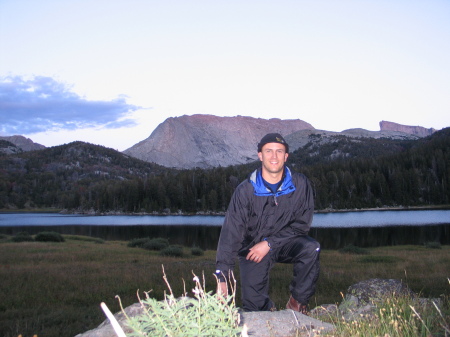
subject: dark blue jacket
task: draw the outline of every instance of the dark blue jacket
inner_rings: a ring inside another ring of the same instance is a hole
[[[278,249],[294,236],[307,235],[311,225],[314,209],[314,201],[313,190],[309,181],[304,174],[293,172],[286,166],[281,184],[274,194],[264,183],[261,173],[261,169],[254,171],[247,180],[243,181],[236,189],[232,197],[226,214],[219,241],[216,260],[216,271],[225,275],[234,268],[236,255],[246,256],[249,248],[261,241],[267,240],[272,250]]]

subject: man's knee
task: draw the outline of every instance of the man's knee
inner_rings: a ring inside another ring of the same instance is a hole
[[[313,253],[320,253],[320,243],[313,239],[311,241],[310,239],[308,246],[308,250]]]
[[[319,255],[320,251],[320,245],[317,241],[310,237],[304,237],[302,241],[301,242],[302,250],[301,248],[300,255],[303,256],[315,256]]]

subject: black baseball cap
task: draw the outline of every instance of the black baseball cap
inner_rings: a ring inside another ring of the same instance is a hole
[[[284,145],[286,149],[286,153],[289,153],[289,146],[283,137],[278,133],[269,133],[264,136],[258,144],[258,152],[261,152],[264,145],[268,143],[279,143]]]

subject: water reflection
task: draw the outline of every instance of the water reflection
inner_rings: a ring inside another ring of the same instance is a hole
[[[159,237],[168,238],[171,244],[181,244],[189,247],[196,246],[206,249],[216,249],[220,233],[221,226],[209,226],[187,225],[175,226],[171,225],[135,226],[115,226],[67,225],[62,226],[24,226],[0,227],[0,233],[11,235],[24,231],[32,234],[36,234],[42,231],[55,231],[63,234],[82,235],[101,238],[107,240],[130,240],[136,238],[150,237],[154,238]],[[421,245],[427,242],[439,242],[446,245],[450,244],[450,225],[430,225],[426,226],[399,226],[355,228],[312,228],[310,235],[319,241],[323,249],[338,249],[350,244],[361,247],[371,247],[391,245]]]
[[[0,226],[35,225],[45,226],[58,225],[91,225],[95,226],[108,225],[126,226],[141,225],[193,225],[222,226],[224,216],[177,216],[127,215],[94,216],[84,215],[71,215],[40,213],[24,213],[16,214],[0,213]],[[413,211],[370,211],[348,212],[319,213],[314,215],[313,227],[325,228],[336,227],[342,228],[351,227],[375,227],[392,226],[446,224],[450,223],[450,210],[415,210]]]
[[[91,216],[48,214],[8,214],[2,213],[0,217],[0,233],[12,235],[22,231],[34,234],[44,231],[55,231],[62,234],[83,235],[101,238],[107,240],[129,240],[137,238],[149,237],[154,238],[159,237],[168,238],[171,244],[179,244],[187,246],[196,246],[206,249],[216,249],[223,220],[223,216]],[[350,244],[361,247],[372,247],[390,245],[403,245],[407,244],[420,245],[426,242],[439,242],[443,244],[450,244],[450,211],[446,210],[436,211],[385,211],[351,212],[316,214],[310,234],[320,242],[323,249],[338,249]]]

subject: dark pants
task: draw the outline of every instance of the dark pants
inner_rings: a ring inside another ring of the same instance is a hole
[[[270,271],[276,262],[293,264],[293,278],[290,284],[290,291],[295,300],[303,304],[308,304],[310,298],[314,295],[320,267],[319,261],[320,249],[319,243],[309,236],[299,236],[294,238],[281,247],[271,251],[258,263],[246,260],[245,257],[239,257],[242,298],[243,309],[246,311],[267,311],[275,307],[269,296],[269,275]]]

